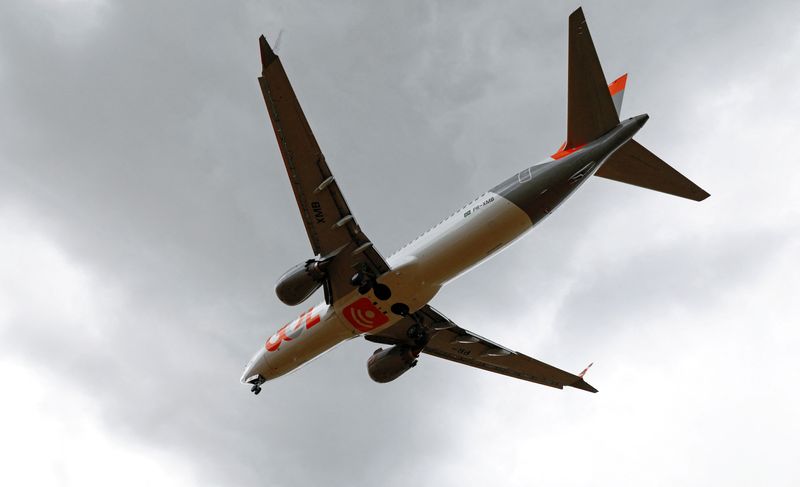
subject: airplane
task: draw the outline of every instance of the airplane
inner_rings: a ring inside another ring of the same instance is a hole
[[[292,371],[340,343],[358,336],[381,345],[367,360],[368,377],[379,383],[391,382],[415,366],[421,353],[554,388],[571,387],[595,393],[596,389],[583,380],[586,369],[576,375],[547,364],[485,338],[458,325],[428,304],[445,284],[495,254],[546,218],[593,175],[697,201],[702,201],[710,195],[632,138],[650,118],[646,113],[620,121],[619,115],[628,74],[607,85],[582,9],[578,8],[568,18],[568,81],[566,141],[547,160],[515,173],[461,208],[385,260],[358,224],[316,141],[282,65],[262,34],[259,40],[262,65],[261,89],[314,256],[292,267],[278,279],[275,290],[280,301],[293,307],[305,301],[322,286],[325,299],[276,331],[249,361],[241,379],[257,395],[265,382]]]

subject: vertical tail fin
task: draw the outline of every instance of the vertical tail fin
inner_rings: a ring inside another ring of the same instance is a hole
[[[618,118],[621,112],[621,108],[627,77],[627,73],[626,73],[611,83],[608,87],[614,105],[617,112]],[[566,150],[566,140],[552,156],[551,154],[551,158],[556,159],[563,157],[576,149],[574,148]]]
[[[568,81],[567,112],[567,138],[565,151],[588,143],[619,125],[619,118],[601,67],[582,9],[579,8],[569,16]]]

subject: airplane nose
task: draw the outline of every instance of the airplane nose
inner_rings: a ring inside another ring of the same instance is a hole
[[[240,379],[240,382],[244,384],[245,383],[247,383],[247,379],[257,374],[252,374],[252,368],[249,364],[245,369]]]
[[[244,370],[240,380],[243,383],[249,383],[256,376],[260,376],[264,377],[264,371],[267,367],[265,353],[265,349],[261,348],[250,360]]]

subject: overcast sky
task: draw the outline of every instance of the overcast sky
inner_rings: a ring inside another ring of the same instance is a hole
[[[637,139],[711,193],[709,200],[697,203],[595,178],[549,219],[498,257],[447,286],[432,303],[463,327],[575,373],[594,360],[588,379],[600,393],[551,389],[423,356],[416,368],[389,385],[370,381],[365,364],[375,345],[357,338],[296,372],[266,385],[258,398],[238,381],[245,364],[269,335],[306,308],[287,308],[272,293],[276,277],[311,254],[257,83],[260,67],[257,38],[263,32],[271,41],[284,29],[279,53],[332,170],[364,230],[386,256],[489,187],[557,150],[564,136],[567,17],[579,4],[560,2],[382,2],[5,0],[0,5],[0,481],[4,485],[497,485],[751,485],[792,486],[800,476],[800,392],[798,294],[800,287],[800,166],[794,147],[800,134],[800,5],[795,2],[583,2],[584,11],[608,80],[630,72],[622,116],[651,115]]]

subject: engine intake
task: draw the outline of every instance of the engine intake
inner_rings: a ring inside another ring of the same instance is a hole
[[[297,264],[284,273],[278,280],[275,287],[275,292],[278,298],[284,303],[288,305],[293,306],[301,303],[310,297],[322,284],[326,277],[325,267],[327,262],[314,259],[310,259],[305,262]]]
[[[394,380],[411,368],[415,366],[417,362],[417,355],[412,348],[404,345],[396,345],[384,350],[381,348],[377,349],[368,360],[367,365],[368,374],[373,381],[380,383],[386,383]]]

